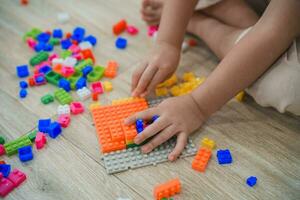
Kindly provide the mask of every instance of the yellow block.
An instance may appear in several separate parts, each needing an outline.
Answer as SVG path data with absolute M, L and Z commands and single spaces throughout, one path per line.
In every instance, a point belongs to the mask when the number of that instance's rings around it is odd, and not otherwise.
M 237 101 L 242 102 L 244 98 L 245 94 L 245 92 L 243 91 L 239 92 L 235 97 L 235 98 Z
M 187 72 L 183 74 L 183 80 L 187 82 L 190 81 L 194 80 L 196 78 L 194 73 L 192 72 Z
M 164 87 L 170 87 L 176 84 L 178 80 L 176 75 L 174 73 L 170 78 L 165 81 L 164 82 L 157 85 L 157 88 Z
M 155 90 L 156 96 L 160 97 L 158 96 L 164 96 L 168 95 L 168 89 L 164 87 L 160 87 L 162 88 L 156 88 Z
M 205 137 L 205 138 L 202 139 L 201 144 L 203 147 L 206 147 L 212 150 L 215 148 L 215 141 L 214 141 L 210 139 Z
M 111 91 L 112 91 L 113 87 L 111 82 L 107 81 L 104 81 L 103 84 L 104 90 L 108 92 Z
M 89 106 L 89 110 L 92 111 L 93 109 L 101 106 L 100 103 L 101 102 L 94 102 L 96 103 L 91 103 Z

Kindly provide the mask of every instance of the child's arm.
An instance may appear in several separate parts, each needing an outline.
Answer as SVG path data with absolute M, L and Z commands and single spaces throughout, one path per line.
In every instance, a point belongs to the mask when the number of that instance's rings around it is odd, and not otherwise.
M 132 77 L 132 96 L 145 96 L 146 94 L 154 89 L 156 85 L 163 81 L 167 78 L 174 73 L 178 65 L 180 54 L 181 47 L 187 24 L 193 12 L 195 6 L 198 0 L 168 0 L 164 5 L 162 15 L 161 23 L 159 28 L 158 37 L 154 47 L 151 51 L 150 55 L 144 60 L 140 66 L 134 73 Z

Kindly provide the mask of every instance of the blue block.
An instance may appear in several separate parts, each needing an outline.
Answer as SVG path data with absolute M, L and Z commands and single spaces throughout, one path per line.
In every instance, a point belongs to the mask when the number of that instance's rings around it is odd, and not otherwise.
M 85 41 L 89 41 L 94 47 L 96 45 L 97 41 L 96 37 L 92 36 L 94 35 L 90 35 L 88 36 L 82 40 Z
M 43 51 L 46 47 L 46 43 L 42 42 L 40 42 L 36 45 L 35 46 L 34 48 L 36 52 L 38 52 Z
M 61 45 L 62 49 L 68 49 L 72 44 L 71 40 L 67 39 L 61 41 Z
M 51 123 L 51 119 L 40 119 L 38 122 L 38 129 L 40 132 L 47 133 L 49 132 L 49 128 Z
M 137 119 L 136 122 L 136 129 L 138 133 L 142 132 L 144 129 L 144 123 L 142 119 Z
M 73 31 L 72 37 L 71 37 L 72 39 L 77 41 L 80 42 L 83 40 L 85 32 L 85 29 L 81 27 L 76 27 Z
M 77 81 L 75 86 L 77 90 L 82 88 L 85 87 L 86 87 L 86 79 L 82 77 Z
M 42 67 L 39 69 L 39 72 L 45 74 L 52 70 L 52 68 L 50 66 L 46 65 Z
M 120 49 L 125 49 L 127 45 L 127 40 L 125 38 L 119 37 L 118 37 L 115 43 L 115 46 Z
M 63 33 L 62 29 L 54 29 L 52 34 L 54 38 L 62 38 L 63 37 Z
M 47 43 L 49 40 L 51 36 L 49 35 L 51 34 L 45 33 L 41 33 L 37 36 L 37 40 L 40 42 Z
M 21 65 L 16 67 L 17 76 L 20 78 L 26 77 L 29 76 L 29 72 L 28 65 Z
M 41 76 L 37 76 L 35 79 L 35 81 L 37 84 L 37 85 L 41 83 L 44 83 L 46 81 L 45 77 Z
M 33 155 L 32 148 L 31 146 L 25 146 L 23 147 L 22 147 L 18 149 L 18 153 L 20 161 L 25 162 L 26 162 L 33 159 Z
M 20 81 L 19 84 L 20 87 L 24 89 L 25 89 L 29 86 L 28 85 L 26 81 Z
M 251 176 L 247 178 L 246 182 L 248 186 L 253 187 L 255 184 L 256 186 L 257 178 L 255 176 Z
M 27 92 L 26 89 L 21 89 L 19 93 L 19 97 L 21 98 L 25 98 L 27 96 Z
M 0 164 L 0 171 L 4 177 L 8 177 L 8 176 L 10 173 L 11 169 L 11 165 L 5 164 Z
M 43 50 L 49 52 L 51 52 L 53 49 L 53 45 L 51 44 L 46 44 Z
M 86 77 L 93 69 L 93 67 L 91 66 L 87 66 L 83 68 L 82 71 L 84 77 Z
M 156 121 L 159 117 L 158 115 L 154 115 L 152 118 L 152 123 Z
M 51 124 L 49 128 L 49 132 L 48 133 L 50 137 L 54 139 L 62 132 L 61 126 L 58 122 L 55 122 L 51 123 Z
M 67 80 L 63 78 L 62 77 L 59 81 L 58 85 L 59 87 L 64 89 L 65 91 L 69 92 L 71 89 L 70 82 Z
M 233 163 L 232 162 L 232 157 L 230 151 L 227 149 L 223 150 L 219 150 L 217 151 L 217 155 L 218 161 L 220 165 L 227 164 Z

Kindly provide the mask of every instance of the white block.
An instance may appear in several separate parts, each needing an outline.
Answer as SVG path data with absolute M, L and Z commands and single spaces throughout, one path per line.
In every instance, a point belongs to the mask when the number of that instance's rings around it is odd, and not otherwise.
M 57 18 L 60 24 L 61 22 L 62 24 L 68 22 L 70 18 L 69 14 L 64 12 L 63 13 L 59 13 L 57 14 Z
M 92 44 L 88 41 L 84 41 L 80 43 L 79 42 L 79 46 L 81 50 L 90 49 L 94 48 L 93 47 Z
M 66 114 L 70 114 L 70 107 L 67 103 L 66 105 L 59 105 L 57 109 L 57 114 L 59 115 Z
M 77 90 L 76 92 L 77 94 L 81 100 L 85 100 L 89 98 L 91 96 L 91 92 L 87 87 L 83 87 L 83 88 Z
M 77 61 L 77 59 L 73 57 L 67 57 L 65 60 L 64 59 L 62 64 L 65 66 L 67 66 L 74 67 L 76 65 Z

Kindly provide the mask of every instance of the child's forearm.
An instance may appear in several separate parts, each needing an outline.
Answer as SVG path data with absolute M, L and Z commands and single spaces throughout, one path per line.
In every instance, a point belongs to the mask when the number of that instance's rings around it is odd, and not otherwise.
M 167 0 L 164 5 L 162 15 L 161 21 L 158 34 L 157 42 L 165 42 L 178 48 L 181 48 L 181 46 L 187 25 L 190 18 L 193 13 L 195 5 L 197 4 L 198 0 Z
M 272 64 L 288 47 L 299 32 L 297 28 L 297 20 L 300 17 L 296 8 L 286 6 L 287 2 L 282 2 L 283 5 L 271 6 L 266 12 L 262 18 L 253 28 L 228 54 L 204 83 L 192 93 L 192 97 L 194 98 L 203 114 L 207 117 L 219 109 L 237 93 L 247 87 L 261 76 Z

